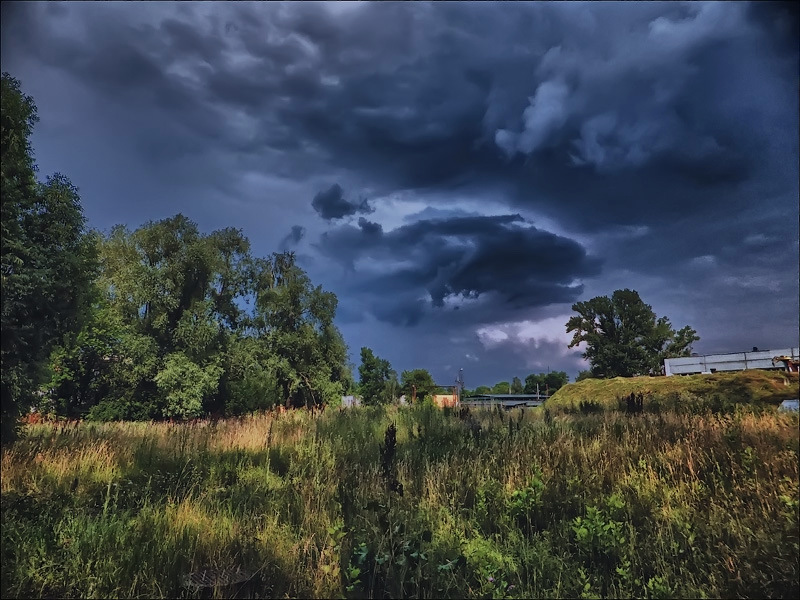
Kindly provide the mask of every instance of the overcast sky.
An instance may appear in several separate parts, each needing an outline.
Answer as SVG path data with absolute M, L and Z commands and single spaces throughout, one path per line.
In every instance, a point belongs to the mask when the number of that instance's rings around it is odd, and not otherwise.
M 107 232 L 117 222 L 133 227 L 182 212 L 207 232 L 232 225 L 245 231 L 257 256 L 292 249 L 312 278 L 339 297 L 337 320 L 357 364 L 360 346 L 368 346 L 398 369 L 427 368 L 440 383 L 451 383 L 462 367 L 468 388 L 547 370 L 565 370 L 573 377 L 586 366 L 564 330 L 573 302 L 631 287 L 677 328 L 691 324 L 701 337 L 694 350 L 703 353 L 798 346 L 798 318 L 798 20 L 791 3 L 283 3 L 2 3 L 2 65 L 36 101 L 40 117 L 32 140 L 41 176 L 62 171 L 79 187 L 89 225 Z

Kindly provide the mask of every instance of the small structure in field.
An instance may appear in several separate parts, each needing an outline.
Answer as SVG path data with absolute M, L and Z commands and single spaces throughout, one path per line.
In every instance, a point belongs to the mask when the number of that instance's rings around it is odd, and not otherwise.
M 778 408 L 779 411 L 796 412 L 800 412 L 800 399 L 787 399 L 780 404 Z
M 436 406 L 440 408 L 449 407 L 456 407 L 459 403 L 458 395 L 455 391 L 449 394 L 434 394 L 432 397 L 433 402 Z

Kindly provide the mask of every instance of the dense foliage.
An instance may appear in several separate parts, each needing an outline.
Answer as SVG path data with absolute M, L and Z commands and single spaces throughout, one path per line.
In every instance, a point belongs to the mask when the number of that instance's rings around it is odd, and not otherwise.
M 431 374 L 425 369 L 415 369 L 408 371 L 402 371 L 400 381 L 401 385 L 400 390 L 409 400 L 415 399 L 419 402 L 435 394 L 438 387 L 435 382 Z
M 358 392 L 362 397 L 364 404 L 369 405 L 384 404 L 392 401 L 396 398 L 399 387 L 396 372 L 392 369 L 388 360 L 377 357 L 369 347 L 361 347 L 361 363 L 358 368 L 359 376 Z
M 513 377 L 511 382 L 505 381 L 498 382 L 493 387 L 483 386 L 477 386 L 473 392 L 465 392 L 465 395 L 500 394 L 533 394 L 537 393 L 537 388 L 540 394 L 552 394 L 559 389 L 568 383 L 569 377 L 566 372 L 560 371 L 553 371 L 546 373 L 530 374 L 525 378 L 524 385 L 518 376 Z
M 236 229 L 223 229 L 204 236 L 185 216 L 179 216 L 148 224 L 132 232 L 118 225 L 107 237 L 97 236 L 101 266 L 91 318 L 78 333 L 53 351 L 48 396 L 56 413 L 100 419 L 191 418 L 210 413 L 233 415 L 286 403 L 290 406 L 317 406 L 338 398 L 350 386 L 345 345 L 333 322 L 337 298 L 312 285 L 290 253 L 276 254 L 265 260 L 251 257 L 248 240 Z
M 524 392 L 530 394 L 536 393 L 538 388 L 539 393 L 551 394 L 567 384 L 569 380 L 567 373 L 563 371 L 553 371 L 546 373 L 532 374 L 525 378 Z
M 87 232 L 77 190 L 65 176 L 56 174 L 39 183 L 35 177 L 36 167 L 29 139 L 38 116 L 33 100 L 21 92 L 18 80 L 2 73 L 2 115 L 0 179 L 1 232 L 2 251 L 0 261 L 1 293 L 2 363 L 0 413 L 3 443 L 15 438 L 15 423 L 21 409 L 30 403 L 43 376 L 43 369 L 53 344 L 77 330 L 86 311 L 91 281 L 95 273 L 94 247 Z
M 596 377 L 608 377 L 661 374 L 665 358 L 689 356 L 693 342 L 700 339 L 695 330 L 687 325 L 676 332 L 666 317 L 657 317 L 650 306 L 644 303 L 636 291 L 626 289 L 615 291 L 611 297 L 599 296 L 583 302 L 576 303 L 571 308 L 579 314 L 570 318 L 566 325 L 567 332 L 575 332 L 569 348 L 585 342 L 587 347 L 582 356 L 590 362 L 592 375 Z

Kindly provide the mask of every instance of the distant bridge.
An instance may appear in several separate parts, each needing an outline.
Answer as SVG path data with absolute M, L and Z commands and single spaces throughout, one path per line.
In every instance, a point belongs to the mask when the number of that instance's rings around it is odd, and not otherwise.
M 490 407 L 499 406 L 508 410 L 519 407 L 524 408 L 532 408 L 541 406 L 548 397 L 544 394 L 482 394 L 464 398 L 460 402 L 460 406 L 477 407 Z

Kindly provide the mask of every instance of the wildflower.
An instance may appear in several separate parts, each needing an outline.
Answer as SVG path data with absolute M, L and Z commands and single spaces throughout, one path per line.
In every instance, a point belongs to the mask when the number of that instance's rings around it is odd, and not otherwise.
M 487 578 L 490 583 L 494 583 L 495 579 L 492 577 L 490 576 Z

